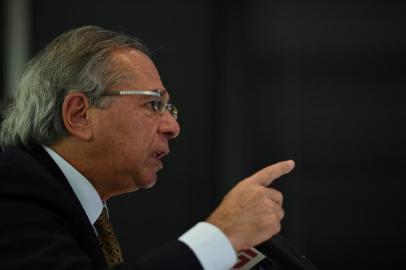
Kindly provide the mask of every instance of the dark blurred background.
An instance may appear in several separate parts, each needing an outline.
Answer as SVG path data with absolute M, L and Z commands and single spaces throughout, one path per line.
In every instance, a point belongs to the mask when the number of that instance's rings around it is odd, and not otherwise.
M 406 255 L 405 177 L 403 171 L 405 159 L 405 77 L 402 67 L 405 62 L 405 3 L 398 1 L 313 1 L 285 0 L 218 1 L 188 0 L 99 1 L 3 0 L 1 4 L 1 97 L 12 90 L 23 63 L 58 35 L 71 28 L 91 24 L 128 33 L 144 40 L 154 52 L 153 57 L 164 81 L 180 111 L 181 135 L 173 143 L 158 183 L 154 188 L 115 198 L 109 202 L 112 220 L 128 261 L 132 261 L 141 255 L 169 240 L 176 238 L 197 222 L 206 218 L 228 190 L 240 180 L 266 165 L 288 158 L 294 159 L 297 165 L 296 170 L 273 185 L 284 193 L 286 214 L 282 234 L 322 269 L 400 269 Z

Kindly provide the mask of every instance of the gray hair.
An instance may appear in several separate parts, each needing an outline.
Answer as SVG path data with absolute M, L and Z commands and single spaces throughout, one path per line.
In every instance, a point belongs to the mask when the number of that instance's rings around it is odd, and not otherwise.
M 61 110 L 65 96 L 71 92 L 82 92 L 89 98 L 89 102 L 92 106 L 102 109 L 107 108 L 112 98 L 101 98 L 101 94 L 107 89 L 121 80 L 126 75 L 115 66 L 111 58 L 113 50 L 125 48 L 133 48 L 149 55 L 147 47 L 139 40 L 133 37 L 94 26 L 86 26 L 65 32 L 54 40 L 34 57 L 27 65 L 9 105 L 4 110 L 2 125 L 0 131 L 0 145 L 4 147 L 8 146 L 25 147 L 29 148 L 35 145 L 50 145 L 69 135 L 63 122 Z

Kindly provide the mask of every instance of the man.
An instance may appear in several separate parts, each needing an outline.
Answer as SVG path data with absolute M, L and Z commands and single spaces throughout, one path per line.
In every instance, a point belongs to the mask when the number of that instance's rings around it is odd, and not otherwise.
M 198 224 L 179 238 L 132 265 L 126 264 L 109 222 L 105 202 L 113 196 L 153 186 L 157 179 L 156 172 L 162 168 L 161 158 L 169 153 L 169 140 L 174 139 L 180 132 L 176 107 L 169 103 L 169 94 L 163 85 L 145 46 L 135 38 L 93 26 L 88 26 L 69 31 L 56 38 L 29 63 L 21 79 L 12 101 L 6 108 L 0 134 L 3 151 L 0 155 L 0 211 L 2 215 L 0 222 L 0 269 L 210 269 L 229 269 L 236 261 L 236 252 L 256 245 L 268 239 L 278 232 L 283 214 L 281 193 L 267 186 L 275 179 L 293 169 L 294 161 L 286 161 L 267 167 L 241 182 L 226 195 L 223 201 L 207 220 Z

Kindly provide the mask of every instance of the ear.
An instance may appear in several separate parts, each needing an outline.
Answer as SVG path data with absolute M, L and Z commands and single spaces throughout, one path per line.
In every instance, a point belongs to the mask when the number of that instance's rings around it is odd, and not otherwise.
M 92 123 L 90 115 L 90 106 L 89 101 L 87 96 L 82 93 L 78 92 L 73 92 L 66 95 L 62 107 L 62 115 L 65 127 L 70 134 L 71 135 L 81 140 L 89 141 L 93 137 L 92 127 Z

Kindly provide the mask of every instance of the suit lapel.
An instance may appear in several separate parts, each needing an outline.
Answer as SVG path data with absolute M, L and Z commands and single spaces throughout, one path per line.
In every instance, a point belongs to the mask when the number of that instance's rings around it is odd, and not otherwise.
M 40 163 L 44 168 L 67 193 L 71 197 L 73 206 L 76 209 L 75 214 L 72 218 L 77 220 L 75 222 L 79 229 L 76 233 L 78 240 L 80 244 L 92 258 L 97 260 L 101 264 L 105 267 L 105 261 L 104 256 L 101 251 L 99 247 L 99 243 L 94 231 L 93 225 L 90 223 L 88 218 L 83 208 L 68 181 L 60 169 L 54 161 L 44 149 L 43 147 L 38 146 L 26 151 Z

